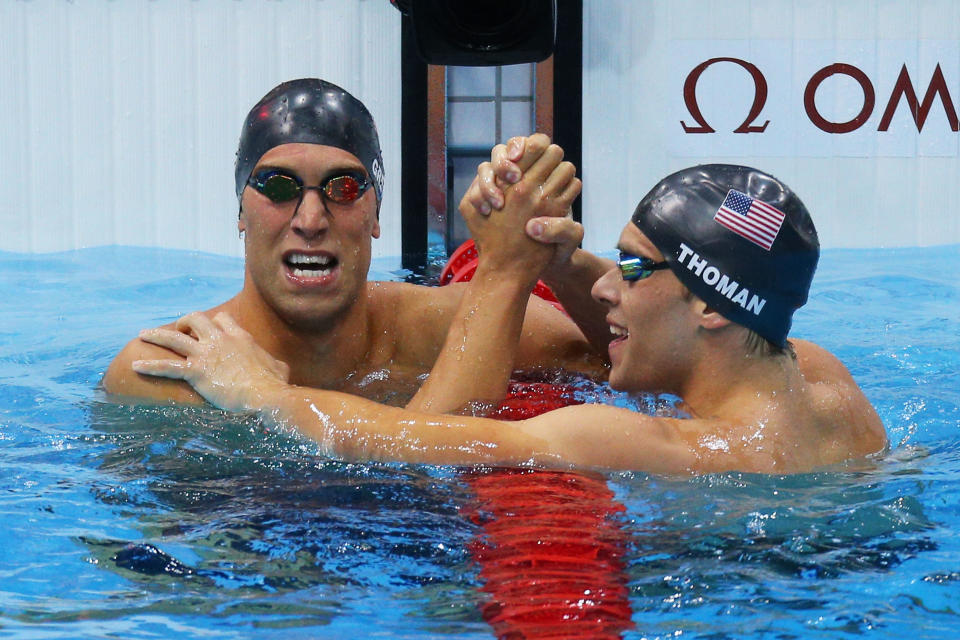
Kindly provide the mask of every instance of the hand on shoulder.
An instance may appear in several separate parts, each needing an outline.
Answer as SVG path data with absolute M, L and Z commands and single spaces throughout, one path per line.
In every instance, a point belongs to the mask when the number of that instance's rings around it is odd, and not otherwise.
M 203 404 L 205 400 L 186 383 L 180 380 L 173 380 L 138 374 L 132 368 L 132 363 L 136 360 L 171 359 L 180 357 L 172 351 L 146 342 L 136 337 L 128 343 L 112 361 L 102 379 L 101 386 L 107 393 L 120 399 L 125 396 L 144 400 L 151 400 L 163 403 L 170 402 L 189 404 Z M 163 327 L 173 329 L 175 325 L 171 324 Z

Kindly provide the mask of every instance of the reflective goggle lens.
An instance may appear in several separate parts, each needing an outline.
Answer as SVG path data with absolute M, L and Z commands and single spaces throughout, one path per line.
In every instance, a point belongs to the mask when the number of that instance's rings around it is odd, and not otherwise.
M 278 173 L 273 173 L 262 179 L 258 179 L 253 186 L 264 195 L 274 202 L 285 202 L 298 198 L 302 190 L 301 186 L 297 180 L 291 176 Z
M 654 271 L 666 268 L 668 266 L 666 262 L 656 262 L 649 258 L 632 255 L 621 251 L 617 263 L 624 281 L 633 281 L 647 278 L 652 275 Z
M 323 191 L 327 198 L 338 203 L 347 203 L 352 202 L 359 198 L 365 188 L 363 183 L 354 175 L 347 174 L 332 177 L 325 181 L 322 187 Z
M 325 197 L 330 201 L 341 204 L 347 204 L 355 201 L 372 185 L 363 175 L 348 174 L 336 175 L 329 178 L 316 187 L 304 187 L 299 179 L 295 176 L 273 170 L 259 174 L 249 180 L 249 184 L 275 203 L 287 202 L 301 197 L 303 189 L 316 189 L 322 191 Z

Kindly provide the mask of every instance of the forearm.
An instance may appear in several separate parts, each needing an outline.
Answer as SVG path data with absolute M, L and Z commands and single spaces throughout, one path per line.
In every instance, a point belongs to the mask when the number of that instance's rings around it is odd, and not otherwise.
M 495 402 L 503 398 L 512 371 L 527 304 L 533 283 L 528 274 L 513 274 L 501 271 L 482 261 L 461 299 L 440 354 L 427 380 L 407 406 L 410 409 L 439 413 L 458 410 L 471 401 Z
M 327 454 L 341 459 L 394 461 L 415 463 L 456 465 L 491 464 L 516 464 L 531 457 L 534 451 L 545 449 L 545 444 L 513 429 L 509 424 L 498 421 L 466 416 L 435 415 L 383 405 L 350 394 L 286 385 L 277 385 L 261 393 L 258 410 L 271 424 L 295 429 L 319 443 Z
M 605 319 L 607 308 L 592 298 L 591 291 L 594 283 L 605 273 L 614 266 L 613 262 L 578 248 L 571 256 L 568 265 L 563 270 L 547 270 L 541 276 L 557 297 L 566 311 L 578 326 L 594 348 L 606 358 L 611 335 Z

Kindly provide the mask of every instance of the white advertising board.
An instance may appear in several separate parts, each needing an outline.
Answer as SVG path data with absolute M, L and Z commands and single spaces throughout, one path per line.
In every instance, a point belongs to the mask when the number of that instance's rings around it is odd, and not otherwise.
M 589 249 L 607 250 L 641 196 L 660 178 L 677 169 L 701 163 L 724 162 L 754 166 L 772 172 L 796 190 L 812 212 L 824 247 L 914 246 L 960 243 L 960 36 L 956 3 L 932 2 L 878 3 L 855 2 L 769 3 L 680 2 L 586 2 L 584 36 L 584 215 Z

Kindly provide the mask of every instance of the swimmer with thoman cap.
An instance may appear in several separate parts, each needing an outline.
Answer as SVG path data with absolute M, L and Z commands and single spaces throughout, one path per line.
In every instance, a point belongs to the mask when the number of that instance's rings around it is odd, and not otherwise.
M 552 256 L 542 255 L 540 272 L 590 340 L 610 351 L 610 386 L 625 391 L 667 391 L 683 398 L 689 418 L 656 417 L 605 405 L 575 405 L 517 422 L 407 411 L 352 397 L 290 385 L 276 372 L 281 366 L 256 346 L 229 315 L 188 316 L 179 323 L 192 337 L 170 331 L 154 331 L 143 338 L 181 353 L 188 361 L 140 361 L 132 366 L 141 373 L 186 380 L 212 403 L 229 410 L 255 410 L 279 424 L 292 426 L 326 446 L 332 454 L 351 459 L 382 459 L 441 464 L 485 464 L 644 470 L 667 473 L 701 473 L 733 470 L 776 474 L 804 472 L 884 452 L 888 442 L 880 419 L 846 369 L 832 354 L 809 342 L 787 338 L 794 310 L 805 303 L 819 255 L 817 235 L 806 208 L 794 192 L 772 175 L 743 166 L 708 165 L 684 169 L 661 180 L 640 202 L 618 239 L 619 259 L 613 263 L 576 248 L 583 229 L 569 218 L 518 215 L 528 205 L 523 181 L 503 188 L 504 208 L 487 214 L 485 204 L 501 183 L 494 179 L 526 158 L 522 142 L 497 149 L 461 203 L 461 210 L 482 247 L 509 245 L 513 249 L 480 256 L 481 262 L 523 260 L 518 237 L 527 235 L 556 250 Z M 487 339 L 496 329 L 466 314 L 453 324 L 467 326 L 466 341 Z M 478 363 L 453 365 L 443 375 L 475 376 Z M 469 295 L 483 295 L 490 283 L 472 281 Z M 508 304 L 524 305 L 518 297 Z
M 251 109 L 243 125 L 235 166 L 235 185 L 239 206 L 238 228 L 243 235 L 245 260 L 243 289 L 231 299 L 203 313 L 209 319 L 226 312 L 270 356 L 285 363 L 288 381 L 299 386 L 359 393 L 395 404 L 438 410 L 454 409 L 441 399 L 447 393 L 458 399 L 463 393 L 492 401 L 502 397 L 513 365 L 521 369 L 560 368 L 605 377 L 605 354 L 597 353 L 569 318 L 541 299 L 529 302 L 525 313 L 507 318 L 508 310 L 493 306 L 486 310 L 514 338 L 490 348 L 504 352 L 496 358 L 503 370 L 492 376 L 464 380 L 461 387 L 431 391 L 432 381 L 420 385 L 439 357 L 452 322 L 460 315 L 466 286 L 430 287 L 397 282 L 369 282 L 372 240 L 380 236 L 380 206 L 385 188 L 385 172 L 376 126 L 368 109 L 346 90 L 323 80 L 307 78 L 286 82 L 272 89 Z M 139 375 L 130 368 L 134 360 L 171 358 L 179 352 L 135 338 L 120 352 L 104 376 L 103 387 L 114 395 L 166 402 L 203 402 L 203 398 L 182 381 Z M 549 190 L 535 192 L 528 204 L 540 215 L 563 215 L 580 190 L 573 166 L 562 161 L 562 150 L 544 137 L 530 140 L 536 149 L 525 169 L 542 184 L 553 175 Z M 528 239 L 527 251 L 554 251 Z

